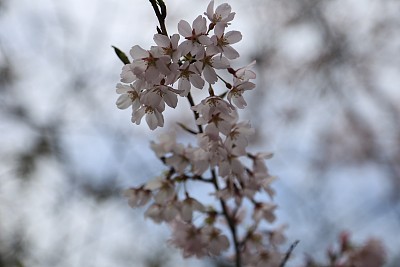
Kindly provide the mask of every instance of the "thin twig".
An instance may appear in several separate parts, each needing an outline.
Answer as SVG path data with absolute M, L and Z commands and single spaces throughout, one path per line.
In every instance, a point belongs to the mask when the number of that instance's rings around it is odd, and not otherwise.
M 286 263 L 289 259 L 293 251 L 300 241 L 298 240 L 296 240 L 289 248 L 287 252 L 286 253 L 284 258 L 279 266 L 280 267 L 284 267 Z
M 190 92 L 189 93 L 187 97 L 187 98 L 189 102 L 191 107 L 195 106 L 195 104 L 192 96 Z M 193 110 L 194 115 L 195 119 L 196 122 L 199 117 L 199 114 L 195 111 Z M 198 127 L 199 133 L 203 133 L 203 129 L 201 125 L 197 125 Z
M 168 36 L 167 30 L 165 24 L 166 12 L 166 8 L 164 3 L 162 1 L 163 5 L 161 8 L 161 12 L 158 5 L 157 4 L 156 0 L 149 0 L 154 10 L 160 25 L 161 31 L 162 34 Z
M 242 267 L 242 262 L 241 257 L 240 246 L 239 241 L 237 236 L 236 225 L 234 219 L 230 215 L 225 201 L 221 198 L 220 197 L 220 201 L 222 208 L 224 217 L 226 218 L 229 227 L 231 232 L 234 244 L 235 251 L 236 257 L 236 263 L 235 267 Z M 214 168 L 211 170 L 213 183 L 216 190 L 216 192 L 220 190 L 217 179 L 217 176 L 215 172 Z

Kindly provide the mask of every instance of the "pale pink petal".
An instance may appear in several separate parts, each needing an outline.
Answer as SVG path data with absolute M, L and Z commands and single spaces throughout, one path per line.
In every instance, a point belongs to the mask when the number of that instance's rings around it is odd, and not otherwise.
M 177 100 L 177 95 L 175 93 L 169 92 L 170 93 L 166 93 L 163 98 L 167 105 L 173 108 L 175 108 L 177 106 L 178 98 Z
M 145 77 L 146 81 L 150 82 L 150 83 L 154 81 L 154 80 L 158 78 L 159 74 L 159 70 L 154 66 L 149 66 L 145 73 Z
M 120 109 L 125 109 L 129 107 L 130 105 L 131 107 L 132 101 L 128 94 L 123 94 L 121 95 L 120 95 L 116 102 L 117 107 Z
M 214 69 L 208 65 L 207 64 L 204 68 L 203 73 L 205 80 L 209 83 L 213 84 L 218 80 L 217 75 Z
M 172 48 L 175 49 L 177 48 L 180 37 L 179 34 L 173 34 L 171 37 L 170 41 L 172 45 Z
M 202 35 L 198 37 L 198 40 L 201 44 L 206 45 L 211 45 L 213 43 L 210 39 L 210 38 L 205 35 Z
M 207 7 L 207 12 L 204 14 L 207 15 L 208 19 L 211 21 L 213 20 L 214 8 L 214 0 L 212 0 Z
M 132 82 L 137 78 L 134 74 L 133 71 L 132 66 L 131 64 L 127 64 L 123 66 L 122 71 L 120 76 L 121 78 L 121 82 L 127 83 L 131 83 Z
M 130 55 L 135 59 L 139 59 L 148 57 L 149 55 L 148 51 L 145 50 L 138 45 L 136 45 L 132 47 L 130 51 Z
M 203 88 L 205 83 L 203 79 L 199 76 L 201 75 L 194 74 L 189 76 L 190 82 L 193 86 L 199 89 L 202 89 Z
M 163 47 L 169 47 L 170 45 L 170 41 L 168 37 L 162 34 L 155 34 L 153 38 L 153 39 L 158 46 Z
M 190 91 L 191 86 L 189 80 L 185 78 L 181 78 L 178 83 L 178 90 L 182 91 L 181 96 L 187 96 Z
M 212 66 L 216 69 L 225 69 L 229 67 L 230 66 L 230 62 L 229 61 L 226 57 L 220 56 L 214 56 L 212 60 Z
M 242 41 L 242 34 L 238 31 L 230 31 L 228 32 L 224 35 L 224 36 L 228 42 L 229 44 L 233 44 L 239 42 L 241 39 Z
M 190 37 L 192 34 L 192 29 L 190 25 L 187 21 L 183 20 L 181 20 L 178 24 L 178 30 L 179 34 L 185 37 Z
M 200 15 L 193 21 L 193 28 L 196 34 L 205 33 L 207 31 L 206 20 L 205 18 Z
M 224 23 L 217 23 L 214 29 L 214 32 L 216 36 L 221 37 L 224 33 L 226 26 Z
M 219 15 L 223 18 L 227 17 L 231 12 L 231 6 L 229 4 L 225 3 L 224 3 L 220 5 L 216 8 L 215 13 Z
M 228 45 L 223 47 L 223 52 L 226 57 L 227 58 L 233 60 L 231 59 L 235 59 L 239 57 L 240 56 L 238 52 L 233 48 L 230 46 Z
M 133 112 L 131 120 L 132 122 L 137 124 L 138 125 L 140 124 L 141 120 L 145 113 L 145 109 L 143 107 Z

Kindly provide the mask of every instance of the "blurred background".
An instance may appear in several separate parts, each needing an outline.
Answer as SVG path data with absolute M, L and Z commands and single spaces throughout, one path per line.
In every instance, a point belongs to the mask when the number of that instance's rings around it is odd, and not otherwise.
M 0 267 L 94 266 L 98 267 L 119 266 L 149 267 L 164 266 L 210 266 L 215 263 L 197 260 L 183 260 L 178 252 L 166 244 L 169 234 L 168 227 L 143 219 L 143 209 L 131 210 L 121 195 L 121 190 L 156 177 L 164 168 L 152 153 L 148 143 L 162 132 L 173 129 L 178 121 L 189 122 L 191 118 L 182 115 L 188 104 L 181 98 L 181 108 L 165 113 L 167 128 L 150 132 L 145 124 L 137 126 L 130 123 L 130 110 L 120 111 L 115 106 L 117 95 L 115 91 L 122 65 L 110 46 L 114 45 L 127 52 L 136 43 L 147 49 L 151 44 L 157 21 L 147 0 L 68 0 L 52 1 L 0 0 Z M 293 254 L 295 258 L 286 266 L 300 266 L 307 254 L 322 259 L 328 247 L 335 242 L 342 229 L 351 232 L 354 240 L 361 243 L 372 235 L 384 241 L 390 267 L 400 265 L 400 2 L 393 0 L 334 0 L 330 1 L 308 0 L 289 1 L 257 0 L 247 1 L 229 0 L 237 16 L 229 29 L 241 30 L 244 39 L 234 47 L 242 54 L 233 67 L 241 67 L 257 59 L 257 88 L 245 95 L 249 106 L 241 114 L 243 119 L 250 119 L 257 131 L 250 150 L 273 152 L 275 157 L 267 162 L 271 172 L 279 178 L 275 184 L 278 224 L 288 224 L 286 248 L 296 240 L 301 240 Z M 177 32 L 177 24 L 180 19 L 191 21 L 206 10 L 207 0 L 165 0 L 168 8 L 167 26 L 170 34 Z

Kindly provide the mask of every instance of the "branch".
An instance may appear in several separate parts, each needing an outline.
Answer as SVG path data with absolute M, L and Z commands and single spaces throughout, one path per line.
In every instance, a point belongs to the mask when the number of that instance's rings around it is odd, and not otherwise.
M 289 248 L 287 252 L 286 253 L 284 258 L 279 266 L 279 267 L 283 267 L 287 264 L 286 263 L 289 259 L 293 251 L 300 241 L 298 240 L 296 240 Z
M 163 0 L 149 0 L 154 10 L 160 25 L 161 33 L 162 34 L 168 36 L 167 30 L 165 24 L 165 19 L 167 14 L 166 7 L 166 6 Z

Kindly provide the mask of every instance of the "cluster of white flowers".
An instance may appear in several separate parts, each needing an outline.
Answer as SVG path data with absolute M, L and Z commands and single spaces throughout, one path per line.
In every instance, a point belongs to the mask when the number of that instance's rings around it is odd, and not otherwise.
M 181 20 L 178 25 L 178 34 L 168 35 L 160 31 L 153 36 L 156 45 L 147 50 L 135 45 L 130 51 L 133 61 L 122 68 L 121 81 L 117 86 L 117 93 L 121 94 L 117 101 L 117 106 L 122 109 L 132 107 L 132 122 L 139 124 L 144 115 L 151 131 L 164 125 L 163 111 L 166 105 L 175 108 L 178 102 L 178 96 L 189 98 L 193 87 L 199 89 L 208 88 L 209 96 L 197 104 L 192 104 L 191 110 L 195 113 L 199 132 L 195 133 L 198 146 L 184 145 L 176 141 L 176 136 L 172 134 L 162 136 L 158 142 L 152 142 L 152 149 L 169 169 L 156 180 L 124 191 L 132 207 L 143 206 L 151 202 L 144 215 L 158 223 L 167 222 L 172 226 L 173 234 L 170 243 L 183 250 L 183 256 L 217 256 L 231 247 L 235 250 L 236 266 L 278 266 L 285 256 L 276 249 L 285 240 L 282 227 L 276 230 L 259 229 L 274 221 L 276 205 L 265 201 L 261 196 L 267 194 L 272 199 L 274 192 L 270 186 L 274 179 L 269 173 L 264 161 L 272 155 L 263 153 L 253 154 L 247 152 L 248 138 L 254 131 L 248 122 L 239 121 L 239 116 L 236 108 L 243 109 L 247 104 L 243 97 L 243 92 L 255 88 L 255 84 L 250 81 L 256 77 L 255 73 L 250 69 L 255 62 L 245 67 L 236 69 L 231 67 L 231 60 L 238 58 L 240 54 L 231 46 L 243 39 L 240 31 L 226 31 L 235 15 L 229 4 L 222 4 L 215 8 L 212 0 L 203 16 L 199 15 L 193 22 L 191 27 L 187 21 Z M 219 203 L 217 207 L 204 205 L 199 200 L 192 197 L 186 185 L 188 181 L 208 183 L 214 188 L 213 194 Z M 222 88 L 228 91 L 219 95 L 214 94 L 218 80 L 223 84 Z M 194 213 L 204 218 L 204 223 L 194 222 Z M 217 72 L 222 71 L 232 80 L 228 83 Z M 247 167 L 242 161 L 250 163 Z
M 235 14 L 228 4 L 223 4 L 214 9 L 212 0 L 205 14 L 210 21 L 207 27 L 207 19 L 200 15 L 193 22 L 191 27 L 187 21 L 181 20 L 178 25 L 178 33 L 169 37 L 163 34 L 158 33 L 153 36 L 156 45 L 146 50 L 135 44 L 130 51 L 133 61 L 122 68 L 121 81 L 117 86 L 117 93 L 122 95 L 117 99 L 117 106 L 122 109 L 132 106 L 132 122 L 140 124 L 142 117 L 146 115 L 146 120 L 151 130 L 164 125 L 163 111 L 165 110 L 165 104 L 173 108 L 177 107 L 178 96 L 187 96 L 192 88 L 203 89 L 206 81 L 211 86 L 218 82 L 219 77 L 215 70 L 227 70 L 232 74 L 233 80 L 232 84 L 225 83 L 229 90 L 228 100 L 230 104 L 234 104 L 239 108 L 243 108 L 246 104 L 242 96 L 243 92 L 255 88 L 255 84 L 248 80 L 255 78 L 255 73 L 245 67 L 235 71 L 230 66 L 230 60 L 238 58 L 239 54 L 231 45 L 240 41 L 243 37 L 239 31 L 225 31 Z M 227 115 L 232 110 L 234 106 L 228 105 Z M 185 39 L 179 44 L 180 36 Z

